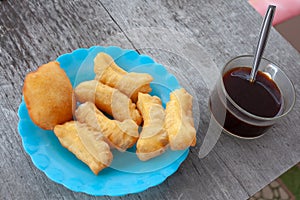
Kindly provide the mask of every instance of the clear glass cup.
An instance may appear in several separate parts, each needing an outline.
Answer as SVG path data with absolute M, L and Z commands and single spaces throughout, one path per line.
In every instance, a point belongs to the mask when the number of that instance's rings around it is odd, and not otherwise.
M 241 107 L 229 96 L 224 86 L 223 77 L 226 72 L 237 67 L 251 67 L 253 60 L 253 56 L 249 55 L 242 55 L 244 56 L 239 56 L 229 61 L 224 67 L 221 72 L 221 75 L 215 87 L 211 93 L 209 101 L 209 107 L 212 114 L 212 118 L 222 127 L 223 132 L 240 138 L 249 139 L 257 138 L 261 136 L 274 124 L 280 119 L 289 113 L 292 109 L 295 102 L 295 90 L 293 84 L 282 70 L 275 64 L 267 59 L 263 58 L 260 63 L 259 70 L 266 74 L 273 80 L 280 90 L 282 99 L 282 105 L 279 112 L 273 117 L 263 117 L 252 114 Z

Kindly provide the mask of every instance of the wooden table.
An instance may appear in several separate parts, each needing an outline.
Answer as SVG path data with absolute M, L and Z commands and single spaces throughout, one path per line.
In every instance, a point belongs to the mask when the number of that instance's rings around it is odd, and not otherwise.
M 21 138 L 17 130 L 18 121 L 17 110 L 21 101 L 23 81 L 26 74 L 41 65 L 55 59 L 60 55 L 82 47 L 97 45 L 109 46 L 113 45 L 137 50 L 141 53 L 148 54 L 177 76 L 182 85 L 195 92 L 196 102 L 200 109 L 199 127 L 197 132 L 198 142 L 196 147 L 192 148 L 188 157 L 176 172 L 160 185 L 137 194 L 130 194 L 119 199 L 246 199 L 252 195 L 300 161 L 300 103 L 298 99 L 292 112 L 268 131 L 264 137 L 249 141 L 236 139 L 223 134 L 213 149 L 206 157 L 199 159 L 198 153 L 208 127 L 209 115 L 206 104 L 209 93 L 209 83 L 203 83 L 206 77 L 201 72 L 201 67 L 214 70 L 222 67 L 229 59 L 238 55 L 253 53 L 262 19 L 245 0 L 229 1 L 220 0 L 214 1 L 182 1 L 178 0 L 156 1 L 135 0 L 125 1 L 109 0 L 75 1 L 0 1 L 0 64 L 1 68 L 0 79 L 0 183 L 0 199 L 97 199 L 86 194 L 73 192 L 59 184 L 53 182 L 34 166 L 30 158 L 24 151 Z M 264 55 L 280 65 L 294 83 L 297 95 L 300 91 L 299 80 L 300 54 L 272 28 L 267 48 Z

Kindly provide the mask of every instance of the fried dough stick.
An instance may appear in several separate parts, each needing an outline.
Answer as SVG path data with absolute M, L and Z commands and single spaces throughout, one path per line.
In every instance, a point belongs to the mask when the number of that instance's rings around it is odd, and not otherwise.
M 133 146 L 136 142 L 139 136 L 137 124 L 132 120 L 128 119 L 121 122 L 116 120 L 112 120 L 108 118 L 99 110 L 97 108 L 94 104 L 90 102 L 85 103 L 80 105 L 75 112 L 76 117 L 79 122 L 85 123 L 94 128 L 93 129 L 102 133 L 110 143 L 111 145 L 121 151 L 124 151 L 129 148 Z
M 183 88 L 173 91 L 170 95 L 170 100 L 166 106 L 166 110 L 165 127 L 167 131 L 169 139 L 170 145 L 171 150 L 182 150 L 187 148 L 190 146 L 195 146 L 196 142 L 196 131 L 194 127 L 194 124 L 192 112 L 192 96 Z
M 132 103 L 131 99 L 122 93 L 118 90 L 109 86 L 103 84 L 95 80 L 90 81 L 82 82 L 75 88 L 75 95 L 77 100 L 82 103 L 89 101 L 94 103 L 100 110 L 112 116 L 119 121 L 123 121 L 126 119 L 131 119 L 137 123 L 137 125 L 140 125 L 142 121 L 142 118 L 134 103 Z
M 143 117 L 144 121 L 143 128 L 139 138 L 137 142 L 137 152 L 136 150 L 137 155 L 140 160 L 145 161 L 162 154 L 167 147 L 168 143 L 168 136 L 166 131 L 164 127 L 165 113 L 160 100 L 157 96 L 151 96 L 148 94 L 139 93 L 137 105 Z
M 128 73 L 117 65 L 114 61 L 112 57 L 105 53 L 100 52 L 95 58 L 94 61 L 94 71 L 96 74 L 95 80 L 99 81 L 103 83 L 119 90 L 126 95 L 131 98 L 133 102 L 137 102 L 138 94 L 139 92 L 143 93 L 147 93 L 151 92 L 150 83 L 153 79 L 151 75 L 144 73 L 136 73 L 132 72 Z
M 89 166 L 93 173 L 97 175 L 101 170 L 107 167 L 111 164 L 113 157 L 112 153 L 111 153 L 109 145 L 105 142 L 103 136 L 99 135 L 99 132 L 96 132 L 89 127 L 85 124 L 80 123 L 76 121 L 65 122 L 63 125 L 56 125 L 54 129 L 54 133 L 58 138 L 61 144 L 75 155 L 79 159 Z

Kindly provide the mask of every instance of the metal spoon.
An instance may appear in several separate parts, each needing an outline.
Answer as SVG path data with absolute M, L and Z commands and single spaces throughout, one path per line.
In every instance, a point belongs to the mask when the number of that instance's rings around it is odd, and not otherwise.
M 277 7 L 273 5 L 269 5 L 268 9 L 265 15 L 260 34 L 255 54 L 249 81 L 252 82 L 254 82 L 261 59 L 262 56 L 266 45 L 270 29 L 272 25 L 272 23 L 276 8 Z

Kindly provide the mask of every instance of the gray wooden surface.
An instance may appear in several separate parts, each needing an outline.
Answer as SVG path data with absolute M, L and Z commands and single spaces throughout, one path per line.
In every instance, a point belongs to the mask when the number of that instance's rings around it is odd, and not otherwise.
M 209 120 L 207 101 L 212 82 L 209 76 L 220 68 L 232 57 L 242 54 L 252 54 L 262 19 L 245 0 L 228 1 L 220 0 L 213 1 L 163 0 L 147 1 L 143 0 L 119 1 L 115 0 L 69 1 L 21 1 L 5 0 L 0 2 L 0 92 L 0 199 L 98 199 L 92 196 L 81 193 L 75 193 L 58 184 L 53 182 L 34 166 L 29 156 L 25 153 L 17 128 L 18 121 L 17 110 L 21 101 L 23 81 L 26 74 L 42 64 L 55 59 L 60 55 L 82 47 L 89 47 L 95 45 L 113 45 L 137 50 L 151 56 L 158 62 L 166 66 L 168 70 L 176 75 L 181 83 L 185 87 L 196 97 L 196 114 L 198 142 L 178 171 L 161 184 L 140 193 L 117 197 L 101 197 L 109 199 L 246 199 L 300 161 L 300 104 L 298 98 L 292 112 L 260 139 L 245 141 L 222 135 L 213 150 L 204 158 L 199 159 L 198 153 L 207 129 Z M 300 63 L 300 56 L 273 28 L 264 56 L 279 64 L 295 84 L 297 95 L 299 95 Z

